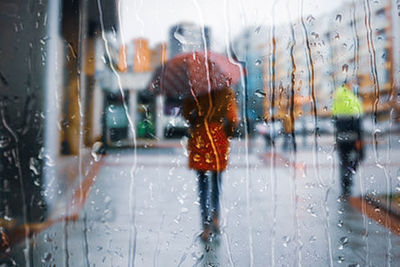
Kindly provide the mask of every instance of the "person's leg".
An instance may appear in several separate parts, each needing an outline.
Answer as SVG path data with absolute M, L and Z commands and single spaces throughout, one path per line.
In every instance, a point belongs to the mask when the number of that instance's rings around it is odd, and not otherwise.
M 211 202 L 211 217 L 213 225 L 217 230 L 219 226 L 220 203 L 221 181 L 222 177 L 222 173 L 214 171 L 212 172 L 211 181 L 211 190 L 210 194 Z
M 200 208 L 202 223 L 203 225 L 207 223 L 208 219 L 208 209 L 209 205 L 208 196 L 208 178 L 205 171 L 197 171 L 198 185 L 199 200 L 200 204 Z
M 351 155 L 350 157 L 351 150 L 348 146 L 350 145 L 348 144 L 341 144 L 338 149 L 340 163 L 339 161 L 340 171 L 340 175 L 342 194 L 344 196 L 350 196 L 351 194 L 352 181 L 353 169 L 354 167 L 351 160 Z

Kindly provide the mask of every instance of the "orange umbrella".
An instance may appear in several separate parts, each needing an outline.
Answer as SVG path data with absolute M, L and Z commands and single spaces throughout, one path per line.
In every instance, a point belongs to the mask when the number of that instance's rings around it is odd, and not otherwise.
M 196 95 L 204 94 L 212 90 L 216 90 L 223 89 L 239 81 L 240 75 L 240 66 L 238 63 L 231 61 L 226 57 L 220 54 L 209 51 L 207 52 L 197 52 L 181 54 L 173 58 L 168 61 L 156 71 L 151 83 L 151 90 L 157 93 L 161 93 L 170 96 L 184 96 L 189 94 Z

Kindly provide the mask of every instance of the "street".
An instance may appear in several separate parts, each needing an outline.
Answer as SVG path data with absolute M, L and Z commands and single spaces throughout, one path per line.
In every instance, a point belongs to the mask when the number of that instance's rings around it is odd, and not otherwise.
M 314 137 L 308 136 L 304 145 L 299 139 L 296 154 L 292 151 L 282 151 L 279 140 L 274 148 L 266 149 L 262 139 L 244 140 L 234 140 L 231 145 L 231 161 L 222 181 L 222 234 L 206 244 L 202 243 L 199 237 L 201 230 L 195 173 L 187 168 L 187 155 L 185 140 L 178 140 L 169 147 L 111 151 L 99 159 L 100 166 L 77 220 L 65 220 L 53 224 L 33 237 L 30 247 L 31 253 L 17 252 L 14 258 L 20 264 L 27 260 L 36 266 L 258 266 L 399 266 L 400 248 L 399 236 L 363 214 L 339 197 L 340 188 L 338 182 L 337 157 L 331 136 Z M 400 164 L 400 154 L 399 135 L 383 136 L 376 147 L 368 145 L 366 158 L 355 176 L 353 195 L 357 197 L 367 193 L 381 194 L 396 190 L 398 186 L 397 174 Z M 22 241 L 20 248 L 25 247 L 27 243 Z

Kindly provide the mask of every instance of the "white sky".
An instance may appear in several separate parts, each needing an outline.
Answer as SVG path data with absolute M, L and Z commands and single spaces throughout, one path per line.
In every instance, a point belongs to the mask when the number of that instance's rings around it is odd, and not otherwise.
M 134 38 L 141 37 L 147 38 L 152 46 L 157 43 L 168 40 L 168 31 L 170 26 L 182 22 L 191 22 L 201 25 L 209 26 L 211 29 L 211 36 L 216 49 L 223 48 L 228 41 L 233 39 L 241 30 L 247 26 L 272 24 L 272 6 L 276 3 L 274 10 L 276 24 L 282 23 L 288 21 L 291 16 L 292 19 L 300 17 L 301 11 L 301 4 L 303 3 L 303 11 L 304 17 L 311 15 L 315 17 L 336 8 L 347 0 L 326 1 L 328 0 L 288 0 L 286 1 L 278 0 L 168 0 L 120 0 L 121 28 L 125 43 Z

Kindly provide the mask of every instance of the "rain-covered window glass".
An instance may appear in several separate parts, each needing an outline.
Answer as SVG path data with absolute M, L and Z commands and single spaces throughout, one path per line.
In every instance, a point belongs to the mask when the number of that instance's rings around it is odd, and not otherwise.
M 213 1 L 153 0 L 139 1 L 117 0 L 3 0 L 0 6 L 0 266 L 398 266 L 400 253 L 400 106 L 398 97 L 400 82 L 400 0 L 278 1 L 253 0 Z

